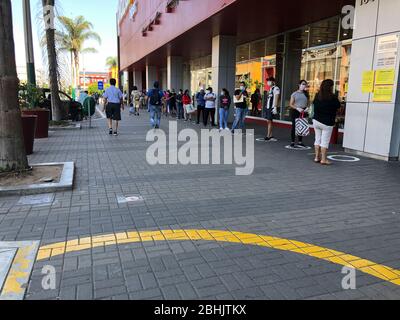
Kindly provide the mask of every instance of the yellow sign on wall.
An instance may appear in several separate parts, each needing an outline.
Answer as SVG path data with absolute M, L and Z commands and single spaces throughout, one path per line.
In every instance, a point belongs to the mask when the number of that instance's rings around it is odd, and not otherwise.
M 375 72 L 373 71 L 365 71 L 363 72 L 362 81 L 362 93 L 372 93 L 374 89 Z
M 376 71 L 375 85 L 394 85 L 395 81 L 395 69 L 382 69 Z
M 382 85 L 380 86 L 375 86 L 374 91 L 374 97 L 373 101 L 376 102 L 392 102 L 393 96 L 393 92 L 394 88 L 393 85 Z

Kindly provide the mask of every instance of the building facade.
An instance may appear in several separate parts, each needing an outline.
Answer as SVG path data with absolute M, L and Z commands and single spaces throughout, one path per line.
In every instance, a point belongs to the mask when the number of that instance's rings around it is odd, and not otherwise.
M 400 95 L 397 91 L 399 72 L 398 50 L 399 46 L 400 21 L 392 12 L 400 12 L 400 0 L 310 0 L 301 2 L 285 0 L 278 3 L 268 0 L 121 0 L 118 10 L 117 19 L 120 48 L 120 66 L 126 77 L 128 89 L 135 85 L 142 89 L 149 89 L 157 79 L 164 89 L 189 89 L 194 94 L 201 87 L 212 86 L 216 93 L 225 87 L 231 92 L 244 80 L 252 92 L 258 87 L 262 92 L 269 90 L 266 79 L 271 76 L 275 77 L 282 91 L 280 119 L 277 123 L 289 125 L 289 100 L 301 79 L 309 80 L 311 98 L 315 96 L 322 81 L 329 78 L 334 80 L 336 92 L 343 104 L 337 118 L 338 127 L 343 136 L 343 146 L 350 151 L 386 160 L 398 160 L 400 148 Z M 261 105 L 258 111 L 247 120 L 263 122 Z
M 80 72 L 79 79 L 79 86 L 84 89 L 87 89 L 91 84 L 100 82 L 100 81 L 104 83 L 104 84 L 108 83 L 109 78 L 109 74 L 106 72 L 91 72 L 85 71 L 87 72 Z

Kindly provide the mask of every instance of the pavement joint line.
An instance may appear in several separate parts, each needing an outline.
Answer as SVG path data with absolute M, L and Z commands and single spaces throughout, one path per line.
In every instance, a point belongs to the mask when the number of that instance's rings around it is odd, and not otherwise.
M 37 261 L 45 260 L 57 256 L 69 253 L 105 246 L 132 243 L 155 241 L 209 241 L 233 243 L 238 243 L 269 248 L 284 251 L 301 254 L 318 259 L 339 265 L 353 268 L 364 273 L 399 286 L 400 286 L 400 271 L 381 264 L 342 252 L 299 241 L 263 235 L 231 231 L 211 230 L 162 230 L 158 231 L 146 231 L 124 232 L 113 234 L 100 235 L 51 244 L 40 247 L 37 257 Z

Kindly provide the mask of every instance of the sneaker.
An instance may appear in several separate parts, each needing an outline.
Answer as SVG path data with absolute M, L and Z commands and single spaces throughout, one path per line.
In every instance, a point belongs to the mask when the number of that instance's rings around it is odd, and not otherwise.
M 109 129 L 109 135 L 112 135 L 113 133 L 113 129 Z
M 116 132 L 114 132 L 114 136 L 118 136 L 118 133 Z
M 224 129 L 227 131 L 231 131 L 231 129 L 229 129 L 228 127 Z
M 295 147 L 295 143 L 293 141 L 290 145 L 290 147 L 294 148 Z
M 276 138 L 272 137 L 267 137 L 266 136 L 265 141 L 270 142 L 277 142 L 278 140 Z
M 159 129 L 159 126 L 157 125 L 156 124 L 155 129 Z
M 305 148 L 306 147 L 304 143 L 300 142 L 299 144 L 298 142 L 298 146 Z

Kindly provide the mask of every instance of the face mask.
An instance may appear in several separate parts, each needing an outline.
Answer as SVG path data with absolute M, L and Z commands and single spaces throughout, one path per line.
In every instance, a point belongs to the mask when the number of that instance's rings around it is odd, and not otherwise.
M 244 88 L 246 87 L 242 86 L 241 85 L 240 90 L 244 91 L 246 89 Z
M 206 94 L 210 94 L 211 93 L 208 89 L 206 92 Z
M 272 86 L 272 82 L 270 81 L 267 82 L 268 86 Z
M 225 94 L 225 92 L 222 91 L 221 94 L 223 97 Z

